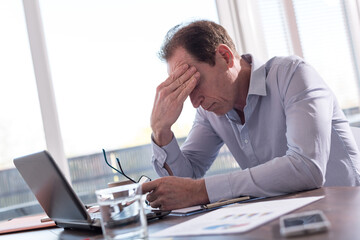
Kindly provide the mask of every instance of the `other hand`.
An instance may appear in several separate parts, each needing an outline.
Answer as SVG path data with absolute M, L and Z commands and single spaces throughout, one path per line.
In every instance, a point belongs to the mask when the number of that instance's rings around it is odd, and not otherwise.
M 205 179 L 199 179 L 195 180 L 190 178 L 185 178 L 170 176 L 160 178 L 153 181 L 142 184 L 143 195 L 148 192 L 147 199 L 150 203 L 150 206 L 154 208 L 159 208 L 162 210 L 172 210 L 196 205 L 205 204 L 209 203 L 209 201 L 205 185 Z

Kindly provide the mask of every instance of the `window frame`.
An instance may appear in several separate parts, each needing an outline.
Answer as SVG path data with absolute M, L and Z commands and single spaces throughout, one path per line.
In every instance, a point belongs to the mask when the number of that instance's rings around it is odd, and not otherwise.
M 48 150 L 60 168 L 67 180 L 71 183 L 69 167 L 65 155 L 61 133 L 53 86 L 51 74 L 49 65 L 48 56 L 44 35 L 40 9 L 38 0 L 23 0 L 23 4 L 27 29 L 35 77 L 36 81 L 40 107 L 44 130 L 46 146 Z
M 354 54 L 355 56 L 353 60 L 355 65 L 356 66 L 360 66 L 360 0 L 342 0 L 344 5 L 344 10 L 346 14 L 346 19 L 348 26 L 350 30 L 350 40 L 352 43 Z M 360 67 L 356 68 L 356 75 L 359 80 L 360 81 Z M 356 82 L 358 85 L 358 90 L 360 93 L 360 82 Z

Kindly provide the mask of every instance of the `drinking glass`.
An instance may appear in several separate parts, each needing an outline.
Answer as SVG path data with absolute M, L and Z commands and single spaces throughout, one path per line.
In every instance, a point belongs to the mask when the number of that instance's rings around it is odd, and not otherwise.
M 145 215 L 143 204 L 144 200 L 144 196 L 142 193 L 141 184 L 136 183 L 113 187 L 96 191 L 97 201 L 99 205 L 101 214 L 101 224 L 104 237 L 109 240 L 122 239 L 146 239 L 148 235 L 147 230 L 147 221 Z

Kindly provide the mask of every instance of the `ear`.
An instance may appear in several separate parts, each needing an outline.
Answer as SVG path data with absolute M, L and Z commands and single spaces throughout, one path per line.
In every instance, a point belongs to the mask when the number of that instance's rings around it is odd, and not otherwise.
M 231 50 L 228 46 L 224 44 L 220 44 L 217 48 L 217 51 L 215 52 L 219 53 L 220 57 L 226 62 L 228 68 L 229 68 L 233 67 L 234 63 L 234 56 Z

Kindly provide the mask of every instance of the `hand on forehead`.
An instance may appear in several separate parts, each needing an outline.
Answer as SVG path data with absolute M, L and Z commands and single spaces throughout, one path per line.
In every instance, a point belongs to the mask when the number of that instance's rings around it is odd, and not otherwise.
M 168 67 L 168 73 L 169 75 L 177 69 L 177 68 L 182 67 L 182 65 L 186 64 L 189 66 L 196 66 L 197 61 L 184 49 L 180 47 L 176 50 L 171 58 L 167 61 Z

